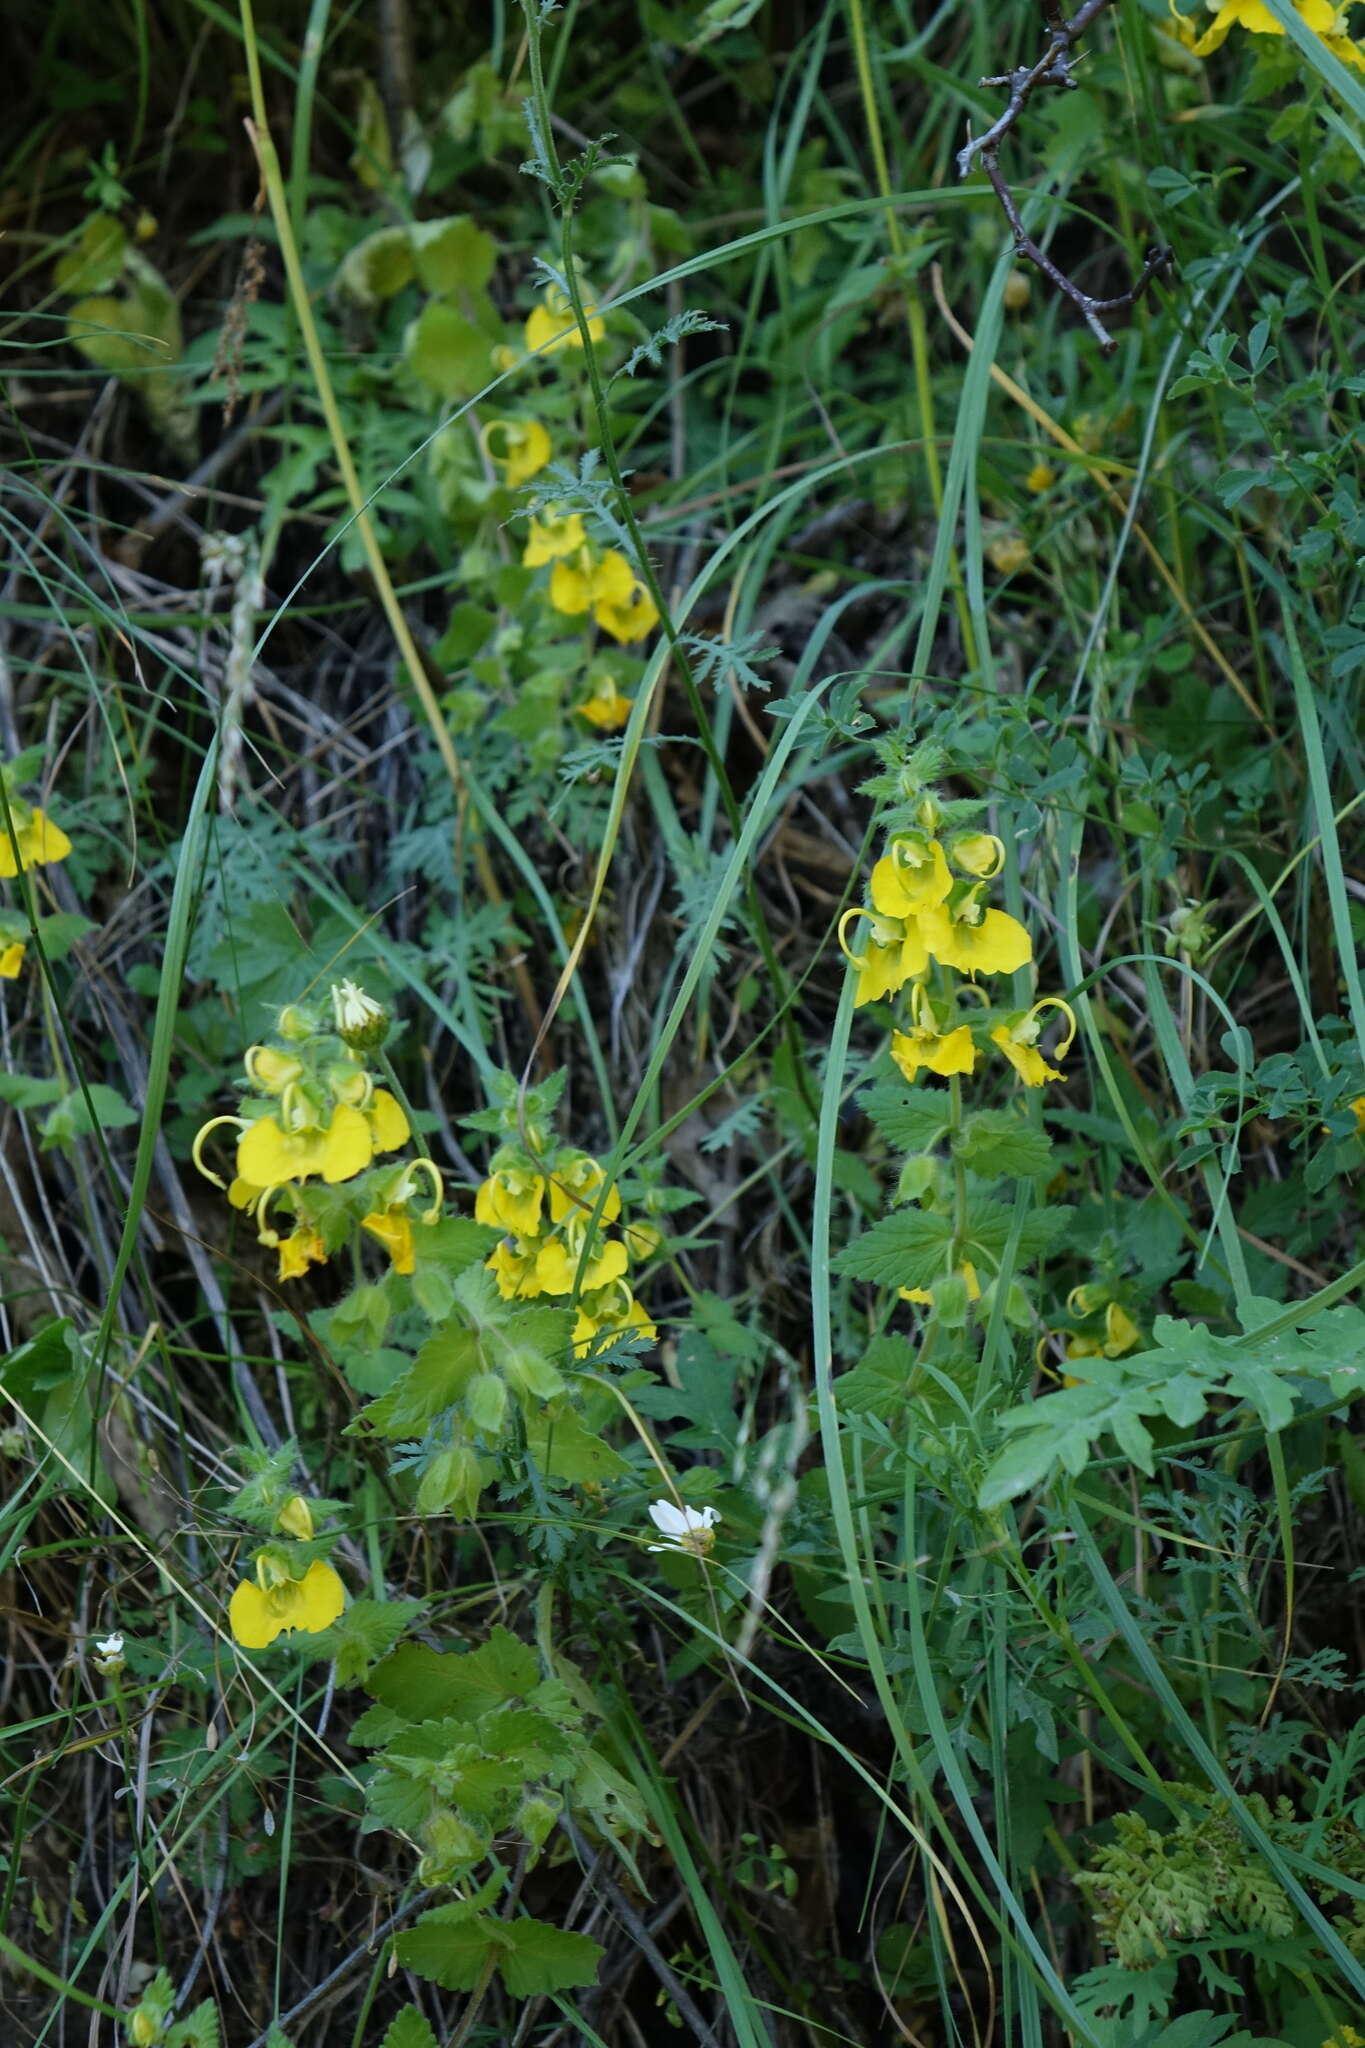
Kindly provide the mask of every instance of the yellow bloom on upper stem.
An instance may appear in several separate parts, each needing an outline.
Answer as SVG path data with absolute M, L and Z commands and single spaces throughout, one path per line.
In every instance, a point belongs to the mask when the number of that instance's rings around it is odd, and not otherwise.
M 586 533 L 582 516 L 576 512 L 561 516 L 548 515 L 543 518 L 531 517 L 528 537 L 522 556 L 522 566 L 537 567 L 570 555 L 585 545 Z
M 550 285 L 544 293 L 542 303 L 534 309 L 526 321 L 524 333 L 525 347 L 528 352 L 553 353 L 566 346 L 583 348 L 583 337 L 575 319 L 570 300 L 558 286 Z M 595 345 L 606 338 L 606 325 L 592 304 L 584 304 L 589 338 Z
M 1003 842 L 993 834 L 974 832 L 959 835 L 950 841 L 948 851 L 952 863 L 962 871 L 980 880 L 994 879 L 1003 869 L 1006 857 Z
M 596 596 L 592 615 L 599 627 L 622 645 L 644 638 L 659 622 L 659 612 L 648 589 L 629 569 L 622 556 L 615 557 L 626 568 L 630 586 L 623 595 L 616 586 L 611 594 Z M 619 586 L 619 576 L 613 584 Z
M 1177 35 L 1182 43 L 1200 58 L 1218 49 L 1235 26 L 1253 34 L 1281 36 L 1286 32 L 1262 0 L 1205 0 L 1215 19 L 1201 36 L 1188 17 L 1177 11 L 1172 0 L 1171 9 Z M 1346 32 L 1347 9 L 1333 4 L 1333 0 L 1292 0 L 1300 20 L 1344 62 L 1365 70 L 1365 50 Z
M 944 901 L 952 889 L 952 878 L 939 840 L 913 833 L 893 836 L 883 857 L 874 866 L 871 878 L 871 895 L 874 908 L 884 916 L 903 919 L 914 917 Z
M 475 1215 L 478 1222 L 524 1237 L 534 1236 L 539 1229 L 546 1182 L 540 1175 L 509 1168 L 492 1173 L 481 1185 L 476 1194 Z
M 341 1616 L 345 1603 L 344 1585 L 332 1565 L 315 1559 L 301 1580 L 286 1580 L 265 1589 L 259 1583 L 244 1581 L 235 1589 L 229 1604 L 229 1623 L 234 1640 L 245 1649 L 262 1649 L 273 1643 L 280 1634 L 300 1630 L 311 1635 L 322 1632 Z
M 15 979 L 20 973 L 26 950 L 24 942 L 14 941 L 4 945 L 0 952 L 0 978 Z
M 380 1241 L 388 1252 L 392 1271 L 410 1275 L 415 1269 L 415 1250 L 412 1223 L 406 1208 L 392 1205 L 381 1211 L 373 1211 L 361 1219 L 361 1227 Z
M 410 1135 L 410 1127 L 405 1113 L 395 1097 L 385 1089 L 375 1089 L 365 1112 L 372 1135 L 374 1152 L 383 1152 L 396 1150 L 406 1143 Z
M 528 481 L 542 470 L 552 457 L 552 443 L 548 431 L 539 420 L 497 419 L 486 423 L 480 438 L 491 460 L 504 471 L 504 485 L 513 489 Z M 496 434 L 504 452 L 498 453 L 493 441 Z
M 572 1342 L 576 1355 L 583 1357 L 592 1351 L 599 1336 L 634 1335 L 648 1342 L 657 1340 L 657 1328 L 637 1301 L 623 1279 L 596 1292 L 580 1296 Z
M 37 865 L 57 863 L 67 858 L 72 850 L 72 843 L 65 833 L 47 817 L 40 808 L 31 808 L 20 799 L 10 798 L 10 806 L 20 858 L 16 867 L 15 848 L 8 830 L 0 818 L 0 878 L 10 878 Z
M 947 901 L 921 914 L 918 927 L 930 955 L 942 964 L 967 974 L 1014 972 L 1032 959 L 1032 942 L 1026 928 L 1006 913 L 982 906 L 977 891 L 968 891 L 955 905 Z
M 906 982 L 927 971 L 929 956 L 918 919 L 885 918 L 867 909 L 850 909 L 840 920 L 837 940 L 848 961 L 859 971 L 853 1004 L 858 1007 L 897 992 Z M 858 918 L 867 919 L 871 933 L 863 951 L 855 954 L 843 936 L 849 923 Z
M 237 1145 L 237 1178 L 263 1188 L 320 1175 L 330 1185 L 352 1178 L 370 1164 L 374 1148 L 370 1127 L 362 1111 L 345 1104 L 335 1107 L 328 1127 L 305 1125 L 285 1131 L 274 1116 L 264 1116 L 247 1127 Z

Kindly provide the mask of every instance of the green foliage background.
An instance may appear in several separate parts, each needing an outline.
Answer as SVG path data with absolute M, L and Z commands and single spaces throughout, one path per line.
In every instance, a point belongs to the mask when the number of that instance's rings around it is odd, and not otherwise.
M 73 851 L 3 882 L 0 1113 L 0 1565 L 6 1656 L 0 1750 L 0 2022 L 6 2040 L 214 2048 L 889 2041 L 1128 2048 L 1353 2048 L 1365 2030 L 1360 1229 L 1365 1089 L 1361 208 L 1365 9 L 1253 8 L 1203 57 L 1155 0 L 1097 9 L 1069 90 L 1033 91 L 1000 154 L 1030 236 L 1092 299 L 1121 299 L 1154 245 L 1171 259 L 1102 348 L 1068 299 L 1018 256 L 985 175 L 956 163 L 1047 35 L 1032 4 L 915 8 L 906 0 L 573 0 L 559 8 L 17 2 L 7 22 L 0 732 L 7 837 L 39 803 Z M 345 976 L 392 1014 L 382 1061 L 446 1193 L 408 1276 L 364 1236 L 360 1189 L 328 1190 L 314 1270 L 284 1281 L 245 1217 L 193 1171 L 195 1132 L 235 1107 L 243 1053 Z M 981 997 L 1004 1015 L 1062 996 L 1078 1023 L 1063 1082 L 1023 1089 L 1002 1061 L 907 1082 L 886 1057 L 896 1001 L 856 1007 L 837 936 L 889 834 L 921 818 L 925 798 L 1006 848 L 994 900 L 1031 930 L 1036 969 Z M 592 1155 L 647 1233 L 631 1277 L 654 1331 L 574 1352 L 570 1300 L 504 1301 L 482 1268 L 499 1232 L 472 1217 L 500 1147 L 533 1162 L 560 1145 Z M 661 623 L 629 642 L 555 607 L 547 570 L 522 561 L 528 519 L 569 515 L 630 564 Z M 243 1652 L 226 1609 L 260 1544 L 292 1583 L 327 1559 L 350 1595 L 335 1626 Z M 658 1501 L 718 1514 L 712 1548 L 650 1550 Z M 550 462 L 512 485 L 493 426 L 544 425 Z M 553 290 L 579 345 L 529 353 L 524 322 Z

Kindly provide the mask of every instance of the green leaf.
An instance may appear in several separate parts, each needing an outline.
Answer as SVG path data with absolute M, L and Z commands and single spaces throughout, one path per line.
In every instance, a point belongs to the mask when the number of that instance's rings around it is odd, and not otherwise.
M 0 1099 L 24 1110 L 47 1105 L 58 1100 L 63 1092 L 61 1082 L 54 1078 L 0 1072 Z
M 599 1944 L 585 1936 L 529 1918 L 506 1923 L 511 1949 L 499 1956 L 497 1967 L 510 1996 L 531 1997 L 595 1984 L 603 1950 Z
M 80 295 L 106 292 L 116 281 L 122 271 L 127 244 L 124 230 L 114 216 L 100 212 L 86 220 L 74 245 L 57 258 L 53 271 L 53 284 L 59 292 Z
M 370 234 L 349 251 L 336 273 L 335 288 L 362 308 L 372 308 L 397 294 L 415 275 L 414 255 L 408 229 L 393 225 Z
M 91 1083 L 88 1090 L 89 1100 L 78 1090 L 71 1091 L 53 1108 L 41 1126 L 41 1142 L 45 1149 L 69 1142 L 77 1136 L 89 1136 L 96 1127 L 106 1131 L 139 1123 L 138 1112 L 114 1089 L 102 1083 Z
M 526 1419 L 527 1446 L 544 1475 L 573 1484 L 601 1484 L 612 1478 L 626 1476 L 632 1469 L 624 1458 L 586 1428 L 566 1400 Z
M 471 1916 L 466 1904 L 456 1903 L 426 1911 L 411 1928 L 398 1934 L 394 1944 L 399 1964 L 452 1992 L 472 1991 L 480 1981 L 490 1952 L 505 1945 L 505 1924 L 482 1915 Z
M 409 2005 L 394 2018 L 384 2035 L 379 2048 L 438 2048 L 437 2039 L 428 2022 L 413 2005 Z
M 448 1717 L 475 1718 L 511 1700 L 522 1700 L 536 1685 L 539 1674 L 536 1654 L 499 1624 L 479 1650 L 462 1653 L 441 1653 L 419 1644 L 404 1644 L 369 1673 L 364 1685 L 371 1696 L 417 1722 Z
M 495 241 L 466 214 L 415 224 L 409 232 L 418 281 L 432 294 L 482 291 L 491 277 L 497 252 Z
M 888 1215 L 850 1244 L 833 1261 L 834 1270 L 854 1278 L 885 1286 L 926 1287 L 946 1269 L 954 1229 L 948 1216 L 906 1208 Z
M 38 919 L 38 932 L 45 952 L 50 960 L 57 961 L 64 959 L 75 945 L 97 928 L 93 921 L 76 912 L 61 912 Z
M 404 344 L 404 357 L 411 371 L 441 399 L 450 402 L 472 397 L 491 377 L 491 348 L 489 336 L 450 304 L 439 300 L 431 302 L 408 328 Z
M 324 1643 L 328 1655 L 335 1658 L 337 1682 L 343 1687 L 358 1682 L 369 1668 L 388 1655 L 403 1632 L 423 1609 L 423 1601 L 407 1599 L 389 1601 L 361 1597 L 352 1602 L 343 1615 L 319 1640 Z
M 900 1413 L 918 1370 L 918 1351 L 905 1336 L 885 1332 L 871 1340 L 857 1365 L 836 1380 L 834 1392 L 839 1409 L 846 1414 L 872 1413 L 890 1422 Z
M 965 1164 L 982 1177 L 1012 1177 L 1031 1178 L 1049 1172 L 1053 1144 L 1045 1132 L 1033 1128 L 1013 1112 L 1002 1110 L 980 1110 L 966 1117 L 956 1149 Z
M 858 1097 L 859 1106 L 892 1148 L 907 1154 L 918 1154 L 928 1150 L 942 1137 L 950 1121 L 949 1096 L 945 1089 L 878 1085 L 865 1090 Z
M 359 1419 L 377 1434 L 399 1439 L 423 1430 L 434 1417 L 455 1405 L 481 1366 L 478 1335 L 462 1324 L 452 1323 L 437 1331 L 419 1350 L 412 1365 L 397 1385 L 364 1408 Z

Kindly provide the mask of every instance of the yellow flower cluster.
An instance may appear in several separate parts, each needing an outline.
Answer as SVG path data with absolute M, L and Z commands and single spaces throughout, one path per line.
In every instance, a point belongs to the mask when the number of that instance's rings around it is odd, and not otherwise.
M 631 1256 L 645 1257 L 658 1246 L 658 1232 L 646 1224 L 621 1225 L 621 1196 L 595 1158 L 570 1148 L 562 1148 L 546 1162 L 533 1162 L 529 1155 L 507 1146 L 497 1156 L 476 1197 L 475 1218 L 506 1233 L 486 1263 L 505 1299 L 578 1296 L 573 1343 L 578 1354 L 589 1354 L 599 1336 L 633 1333 L 652 1342 L 657 1330 L 635 1299 L 627 1279 Z M 610 1235 L 612 1225 L 620 1227 L 621 1236 Z
M 0 817 L 0 878 L 10 879 L 36 866 L 64 861 L 72 851 L 71 839 L 40 808 L 30 805 L 7 787 L 8 801 L 14 838 Z M 27 952 L 22 925 L 0 916 L 0 979 L 17 979 Z
M 410 1136 L 409 1120 L 392 1093 L 375 1085 L 362 1049 L 347 1038 L 365 1037 L 369 1022 L 383 1012 L 348 982 L 333 990 L 333 1029 L 297 1004 L 281 1013 L 277 1043 L 250 1046 L 243 1060 L 250 1094 L 240 1116 L 214 1117 L 198 1132 L 192 1153 L 197 1167 L 219 1187 L 226 1185 L 203 1161 L 202 1146 L 212 1131 L 228 1126 L 238 1131 L 234 1177 L 226 1189 L 231 1204 L 256 1219 L 258 1241 L 278 1251 L 280 1282 L 298 1277 L 329 1255 L 322 1229 L 323 1207 L 309 1198 L 309 1181 L 335 1186 L 369 1174 L 363 1188 L 369 1204 L 360 1226 L 386 1248 L 394 1271 L 411 1273 L 416 1263 L 410 1203 L 423 1180 L 431 1200 L 419 1220 L 432 1223 L 439 1214 L 443 1191 L 439 1170 L 425 1157 L 369 1173 L 377 1156 L 404 1147 Z M 271 1207 L 279 1201 L 294 1214 L 294 1229 L 283 1238 L 270 1221 Z
M 969 976 L 1013 972 L 1032 960 L 1031 938 L 1019 921 L 985 903 L 985 885 L 1002 871 L 1005 849 L 994 835 L 968 831 L 943 843 L 926 829 L 895 832 L 871 874 L 871 906 L 849 911 L 840 922 L 840 945 L 858 973 L 855 1006 L 883 999 L 912 984 L 910 1028 L 893 1032 L 890 1056 L 911 1083 L 922 1070 L 944 1077 L 973 1074 L 979 1054 L 979 1027 L 940 1013 L 926 986 L 931 962 Z M 1056 1009 L 1067 1019 L 1058 1054 L 1068 1051 L 1076 1028 L 1073 1014 L 1065 1002 L 1049 996 L 1026 1010 L 1007 1013 L 985 1033 L 1028 1087 L 1064 1077 L 1037 1049 L 1045 1011 Z M 844 936 L 849 925 L 861 918 L 868 925 L 861 951 L 853 951 Z
M 1178 38 L 1195 56 L 1203 57 L 1218 49 L 1235 26 L 1255 35 L 1282 36 L 1286 32 L 1262 0 L 1205 0 L 1205 7 L 1215 15 L 1213 21 L 1201 35 L 1188 17 L 1180 12 L 1170 0 L 1172 16 Z M 1347 32 L 1348 7 L 1333 4 L 1333 0 L 1293 0 L 1294 11 L 1305 25 L 1340 61 L 1365 71 L 1365 49 Z

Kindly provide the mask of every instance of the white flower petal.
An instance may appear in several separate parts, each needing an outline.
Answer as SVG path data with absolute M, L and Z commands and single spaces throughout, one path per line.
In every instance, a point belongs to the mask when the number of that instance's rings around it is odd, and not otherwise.
M 647 1512 L 658 1531 L 671 1536 L 683 1535 L 692 1525 L 688 1518 L 691 1510 L 677 1508 L 670 1502 L 664 1500 L 650 1504 Z

